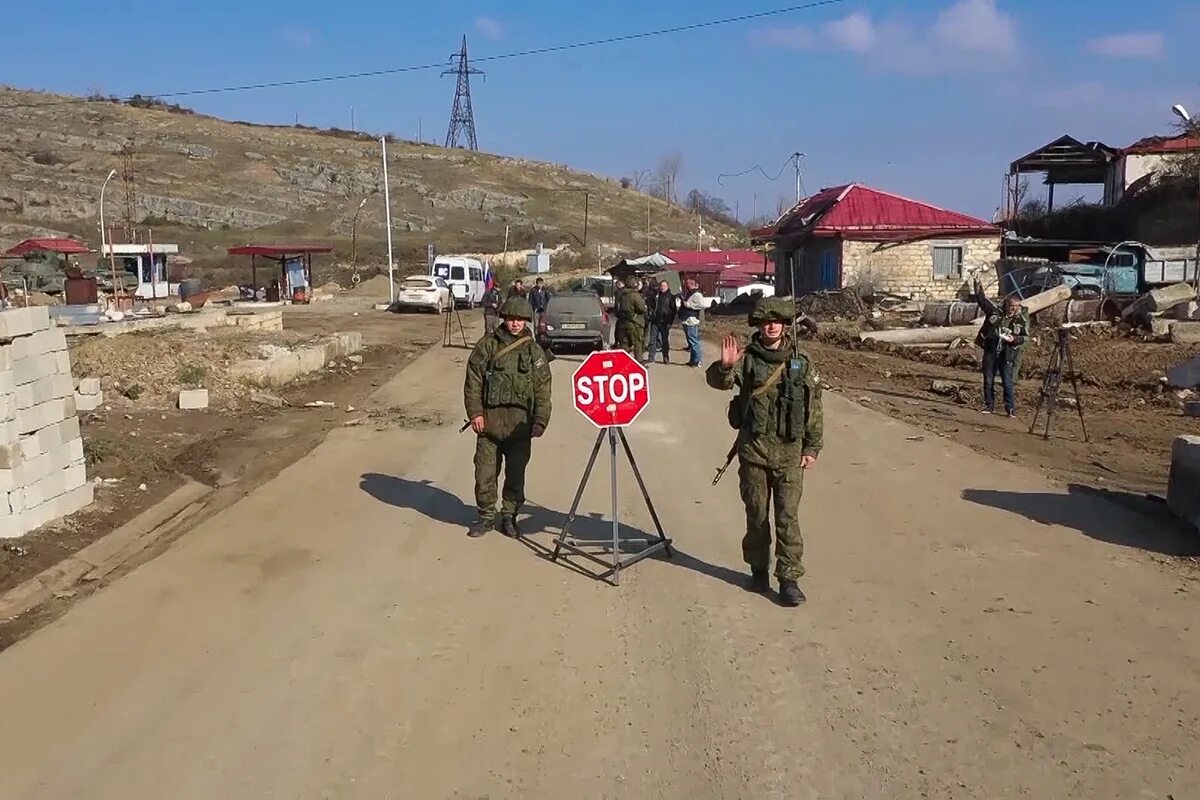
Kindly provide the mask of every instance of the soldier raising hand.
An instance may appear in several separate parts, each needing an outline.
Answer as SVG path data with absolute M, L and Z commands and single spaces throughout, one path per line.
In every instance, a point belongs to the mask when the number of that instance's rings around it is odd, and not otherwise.
M 749 316 L 749 324 L 757 329 L 743 353 L 735 336 L 724 337 L 720 359 L 708 367 L 705 380 L 712 388 L 737 391 L 728 408 L 729 424 L 739 431 L 736 452 L 739 462 L 739 484 L 748 522 L 742 544 L 744 560 L 751 566 L 750 588 L 761 593 L 770 590 L 771 523 L 773 510 L 776 545 L 775 574 L 782 604 L 795 607 L 806 601 L 797 581 L 803 574 L 803 539 L 797 518 L 805 470 L 814 466 L 823 444 L 823 418 L 820 381 L 815 365 L 797 350 L 788 330 L 795 313 L 790 301 L 764 297 Z

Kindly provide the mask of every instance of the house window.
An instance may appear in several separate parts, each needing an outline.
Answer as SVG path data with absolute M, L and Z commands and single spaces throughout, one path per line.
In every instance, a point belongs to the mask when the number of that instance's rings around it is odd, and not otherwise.
M 961 277 L 963 260 L 963 247 L 934 247 L 932 251 L 933 261 L 933 278 L 938 279 L 956 279 Z

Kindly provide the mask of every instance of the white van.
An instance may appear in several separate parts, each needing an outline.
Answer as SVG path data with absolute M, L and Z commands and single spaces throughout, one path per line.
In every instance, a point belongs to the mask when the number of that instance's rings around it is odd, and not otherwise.
M 432 275 L 442 278 L 450 287 L 453 296 L 457 305 L 472 308 L 481 303 L 486 290 L 485 279 L 486 266 L 477 259 L 457 256 L 437 256 L 432 267 Z

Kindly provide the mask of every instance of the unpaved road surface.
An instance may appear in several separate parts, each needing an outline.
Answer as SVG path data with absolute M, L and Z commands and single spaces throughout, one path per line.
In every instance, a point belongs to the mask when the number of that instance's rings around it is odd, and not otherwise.
M 380 389 L 387 402 L 445 415 L 446 423 L 377 432 L 365 427 L 337 430 L 309 456 L 176 542 L 172 548 L 0 655 L 4 724 L 0 728 L 0 798 L 909 798 L 1184 798 L 1200 796 L 1195 754 L 1200 728 L 1200 587 L 1185 567 L 1152 555 L 1178 549 L 1177 533 L 1119 506 L 1051 484 L 1033 470 L 997 461 L 831 395 L 827 398 L 827 449 L 809 478 L 802 514 L 808 542 L 808 606 L 792 611 L 739 588 L 741 511 L 732 474 L 714 490 L 709 481 L 728 444 L 721 398 L 685 367 L 653 367 L 654 401 L 629 436 L 679 555 L 636 564 L 616 589 L 602 585 L 496 534 L 471 542 L 462 534 L 471 517 L 471 439 L 456 434 L 463 352 L 434 349 Z M 569 408 L 567 382 L 573 363 L 555 363 L 557 411 L 547 436 L 535 446 L 526 532 L 543 545 L 564 518 L 595 432 Z M 585 494 L 582 533 L 606 534 L 607 470 Z M 651 523 L 623 468 L 621 513 L 631 527 L 648 531 Z

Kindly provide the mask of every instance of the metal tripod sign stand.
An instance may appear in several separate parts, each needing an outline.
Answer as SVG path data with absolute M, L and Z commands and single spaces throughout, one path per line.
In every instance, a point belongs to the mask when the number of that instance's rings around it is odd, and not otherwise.
M 1089 441 L 1070 345 L 1070 337 L 1067 329 L 1060 327 L 1057 332 L 1057 343 L 1049 361 L 1033 419 L 1029 431 L 1032 434 L 1037 426 L 1039 417 L 1044 406 L 1046 411 L 1045 426 L 1042 436 L 1045 440 L 1050 438 L 1052 423 L 1062 382 L 1064 366 L 1072 388 L 1074 402 L 1081 424 L 1084 442 Z
M 442 348 L 453 347 L 453 324 L 456 319 L 461 336 L 464 348 L 470 348 L 467 339 L 464 327 L 456 300 L 453 294 L 451 294 L 451 308 L 444 316 L 443 337 Z
M 557 562 L 564 549 L 591 561 L 606 569 L 593 577 L 619 585 L 620 571 L 661 550 L 671 557 L 674 553 L 664 531 L 623 429 L 632 424 L 649 403 L 648 372 L 644 366 L 622 349 L 591 353 L 576 370 L 572 377 L 573 406 L 599 430 L 595 442 L 566 520 L 556 540 L 551 560 Z M 635 554 L 622 560 L 622 539 L 620 533 L 617 484 L 618 440 L 629 463 L 655 526 L 657 539 Z M 611 521 L 611 542 L 573 538 L 570 533 L 583 495 L 606 437 L 610 456 Z M 611 559 L 607 560 L 601 557 L 607 549 L 611 549 Z M 589 548 L 602 548 L 599 556 Z
M 643 559 L 662 551 L 672 558 L 674 554 L 670 540 L 666 537 L 652 501 L 622 428 L 611 426 L 599 431 L 566 520 L 556 540 L 551 560 L 556 562 L 564 549 L 606 568 L 601 573 L 593 573 L 598 580 L 610 580 L 614 586 L 619 585 L 621 571 Z M 611 524 L 611 543 L 605 541 L 600 555 L 583 548 L 602 546 L 599 541 L 574 539 L 569 533 L 602 444 L 607 437 L 610 457 Z M 622 543 L 630 540 L 621 538 L 617 504 L 618 490 L 617 486 L 618 438 L 628 460 L 655 527 L 657 539 L 635 554 L 622 558 Z M 605 560 L 602 555 L 611 548 L 611 560 Z

